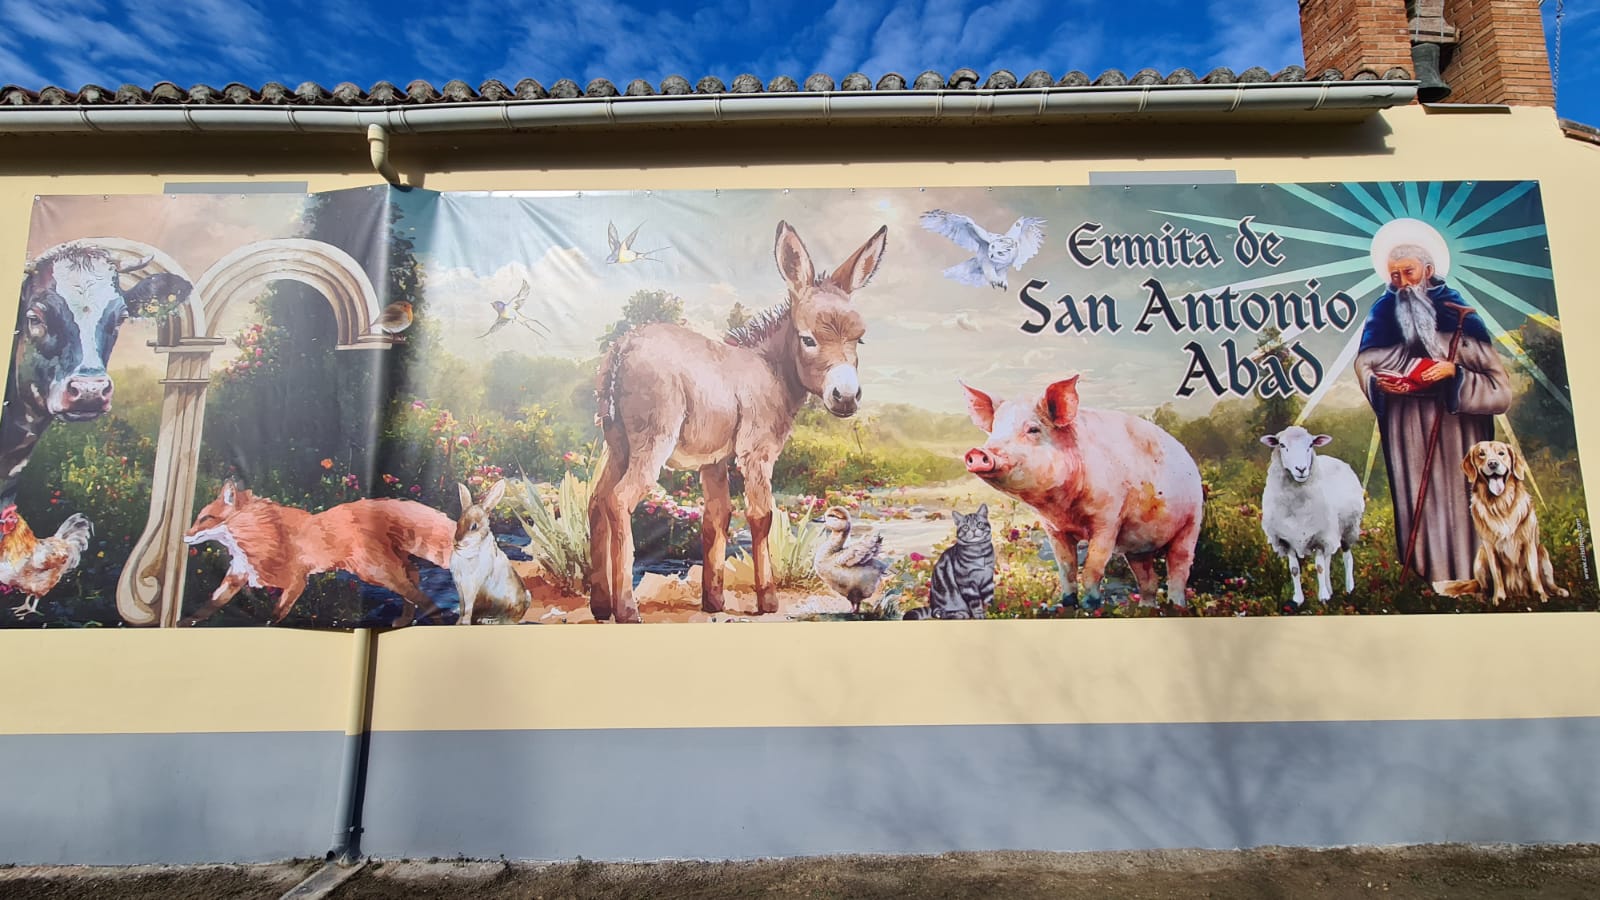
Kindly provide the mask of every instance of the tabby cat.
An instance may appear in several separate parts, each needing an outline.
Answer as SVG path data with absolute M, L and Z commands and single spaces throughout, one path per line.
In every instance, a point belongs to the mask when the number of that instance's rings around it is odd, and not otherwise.
M 994 597 L 996 559 L 987 507 L 984 503 L 972 514 L 953 513 L 956 525 L 956 543 L 942 553 L 935 563 L 928 606 L 906 611 L 905 619 L 962 619 L 985 618 L 987 607 Z

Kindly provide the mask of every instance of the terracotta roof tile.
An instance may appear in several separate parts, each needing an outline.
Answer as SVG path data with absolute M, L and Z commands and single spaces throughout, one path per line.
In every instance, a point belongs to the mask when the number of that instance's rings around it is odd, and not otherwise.
M 764 85 L 759 77 L 746 73 L 735 78 L 730 86 L 713 75 L 692 82 L 680 75 L 667 76 L 657 87 L 644 79 L 631 80 L 624 91 L 607 79 L 593 79 L 585 87 L 570 79 L 560 79 L 548 89 L 532 78 L 521 79 L 513 88 L 498 80 L 486 81 L 476 89 L 463 80 L 450 80 L 437 89 L 426 80 L 411 81 L 403 90 L 384 80 L 365 90 L 350 82 L 342 82 L 330 90 L 315 82 L 305 82 L 293 89 L 273 81 L 256 88 L 235 82 L 218 89 L 202 83 L 185 89 L 165 80 L 147 88 L 127 83 L 115 90 L 91 83 L 75 91 L 54 85 L 35 90 L 12 84 L 0 86 L 0 107 L 93 105 L 202 104 L 333 106 L 380 106 L 541 100 L 654 95 L 787 93 L 803 90 L 793 77 L 781 74 Z M 884 73 L 874 84 L 865 73 L 850 73 L 839 83 L 823 72 L 805 78 L 803 91 L 879 91 L 992 90 L 1208 84 L 1212 85 L 1389 80 L 1411 80 L 1411 73 L 1397 67 L 1380 74 L 1369 67 L 1347 74 L 1333 68 L 1313 74 L 1293 64 L 1274 74 L 1258 66 L 1237 74 L 1225 67 L 1215 68 L 1202 77 L 1184 67 L 1165 74 L 1149 67 L 1131 76 L 1111 68 L 1092 78 L 1079 70 L 1068 71 L 1057 79 L 1045 70 L 1033 70 L 1020 80 L 1013 71 L 1001 69 L 984 76 L 970 68 L 957 68 L 948 77 L 930 69 L 909 80 L 900 73 Z

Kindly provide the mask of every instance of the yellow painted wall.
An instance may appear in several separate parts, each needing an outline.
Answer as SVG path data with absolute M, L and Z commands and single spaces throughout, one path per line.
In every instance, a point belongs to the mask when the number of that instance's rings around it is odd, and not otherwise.
M 1262 620 L 996 621 L 934 626 L 867 624 L 420 629 L 380 638 L 375 729 L 643 727 L 749 725 L 1239 721 L 1600 716 L 1600 615 L 1571 613 Z M 409 180 L 437 190 L 784 188 L 869 186 L 1085 184 L 1091 171 L 1232 169 L 1240 182 L 1535 179 L 1541 182 L 1582 448 L 1600 448 L 1600 357 L 1585 353 L 1587 335 L 1600 334 L 1600 310 L 1587 295 L 1600 276 L 1589 220 L 1600 202 L 1600 147 L 1565 139 L 1549 109 L 1445 113 L 1410 107 L 1340 126 L 1237 124 L 863 129 L 858 127 L 697 129 L 452 138 L 397 137 L 396 164 Z M 351 636 L 256 629 L 155 633 L 120 630 L 0 632 L 0 685 L 27 687 L 0 694 L 0 734 L 343 729 L 356 641 Z M 0 138 L 0 285 L 19 284 L 32 199 L 36 195 L 158 192 L 165 181 L 305 180 L 313 192 L 376 183 L 360 137 L 151 138 Z M 15 319 L 15 294 L 0 293 L 0 322 Z M 938 672 L 937 695 L 919 688 Z

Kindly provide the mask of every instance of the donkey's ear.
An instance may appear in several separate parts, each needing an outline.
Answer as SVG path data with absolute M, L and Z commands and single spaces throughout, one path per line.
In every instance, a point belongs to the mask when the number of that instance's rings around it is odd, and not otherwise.
M 795 230 L 785 221 L 780 221 L 776 233 L 775 256 L 779 272 L 791 288 L 802 288 L 811 286 L 815 281 L 815 270 L 809 253 Z
M 995 407 L 992 397 L 980 390 L 958 381 L 965 392 L 969 414 L 973 422 L 986 433 L 992 432 Z
M 881 263 L 886 247 L 887 225 L 883 226 L 856 251 L 839 266 L 830 279 L 837 288 L 847 295 L 852 294 L 867 285 Z

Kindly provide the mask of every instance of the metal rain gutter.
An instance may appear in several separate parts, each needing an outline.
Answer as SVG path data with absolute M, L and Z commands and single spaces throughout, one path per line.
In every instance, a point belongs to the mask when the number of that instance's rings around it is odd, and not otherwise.
M 1134 114 L 1223 113 L 1242 111 L 1373 111 L 1414 102 L 1418 82 L 1370 80 L 1357 82 L 1206 84 L 943 91 L 810 92 L 588 98 L 419 104 L 372 107 L 195 104 L 38 106 L 0 108 L 0 134 L 84 132 L 233 132 L 367 133 L 374 124 L 390 133 L 413 134 L 511 131 L 536 128 L 749 122 L 821 119 L 825 121 L 927 119 L 955 123 L 1013 118 L 1091 117 Z
M 557 127 L 675 125 L 816 120 L 828 122 L 913 120 L 952 124 L 1035 119 L 1088 119 L 1123 115 L 1228 114 L 1240 111 L 1375 111 L 1415 101 L 1418 82 L 1369 80 L 1352 82 L 1202 84 L 947 91 L 813 92 L 619 97 L 444 103 L 374 107 L 186 104 L 39 106 L 0 108 L 0 135 L 30 133 L 164 133 L 363 133 L 367 138 L 374 168 L 392 185 L 402 183 L 389 157 L 390 135 L 516 131 Z

